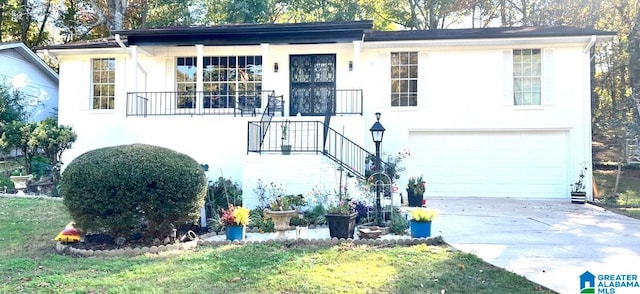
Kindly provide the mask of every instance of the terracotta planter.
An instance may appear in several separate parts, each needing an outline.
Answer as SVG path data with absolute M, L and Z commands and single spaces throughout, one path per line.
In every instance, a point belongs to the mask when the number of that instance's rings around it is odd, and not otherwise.
M 297 215 L 297 210 L 277 211 L 273 211 L 269 209 L 265 209 L 264 212 L 265 216 L 270 218 L 273 220 L 275 228 L 278 233 L 278 238 L 286 238 L 285 231 L 289 230 L 290 228 L 289 224 L 292 217 Z
M 329 229 L 331 238 L 348 239 L 350 238 L 353 239 L 355 228 L 355 224 L 358 213 L 354 212 L 349 215 L 343 215 L 329 214 L 325 215 Z
M 24 191 L 27 187 L 28 182 L 34 177 L 30 174 L 29 175 L 11 176 L 10 175 L 10 180 L 14 183 L 14 187 L 17 191 L 16 195 L 25 195 Z

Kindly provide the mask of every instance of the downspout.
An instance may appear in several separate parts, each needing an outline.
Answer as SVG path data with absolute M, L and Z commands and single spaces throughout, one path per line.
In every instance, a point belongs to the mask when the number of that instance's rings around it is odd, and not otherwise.
M 591 55 L 591 50 L 595 44 L 597 40 L 597 35 L 592 35 L 589 42 L 586 46 L 583 51 L 584 54 L 590 54 L 587 68 L 589 69 L 589 74 L 587 74 L 587 79 L 589 83 L 588 93 L 589 101 L 591 101 L 591 75 L 591 71 L 590 64 L 595 56 L 595 54 Z M 585 186 L 590 189 L 585 191 L 587 195 L 586 200 L 594 201 L 593 188 L 593 170 L 591 169 L 587 172 L 587 176 L 585 180 L 586 184 Z M 585 103 L 584 109 L 583 113 L 585 113 L 585 124 L 591 125 L 591 112 L 590 103 Z M 592 130 L 590 126 L 588 134 L 584 134 L 589 138 L 585 141 L 591 142 L 592 139 L 591 134 Z M 588 147 L 587 158 L 593 158 L 592 149 Z M 586 166 L 592 165 L 590 160 L 584 160 Z M 591 184 L 588 183 L 591 182 Z
M 583 52 L 586 54 L 590 52 L 591 48 L 593 47 L 597 40 L 597 36 L 596 35 L 592 35 L 590 40 L 586 47 L 585 48 Z
M 118 45 L 122 48 L 126 50 L 127 48 L 126 46 L 121 39 L 119 34 L 115 34 L 115 40 Z
M 115 34 L 114 38 L 115 38 L 116 43 L 123 49 L 128 52 L 128 48 L 121 39 L 120 34 Z M 147 73 L 137 61 L 137 58 L 135 58 L 137 67 L 145 76 L 146 78 Z M 131 53 L 129 53 L 130 58 L 133 59 L 134 59 Z

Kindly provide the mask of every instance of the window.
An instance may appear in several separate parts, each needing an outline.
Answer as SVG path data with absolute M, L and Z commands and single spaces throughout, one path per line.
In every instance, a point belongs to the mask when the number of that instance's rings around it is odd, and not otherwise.
M 230 108 L 234 107 L 236 98 L 240 100 L 239 103 L 243 105 L 250 103 L 254 103 L 259 107 L 260 100 L 255 98 L 260 96 L 260 92 L 262 89 L 262 56 L 222 56 L 220 57 L 203 57 L 203 72 L 204 108 Z
M 514 105 L 541 105 L 542 81 L 542 66 L 541 49 L 519 49 L 513 51 L 513 89 Z
M 403 107 L 404 106 L 417 106 L 418 76 L 418 52 L 391 52 L 391 64 L 390 68 L 391 74 L 391 106 Z
M 195 108 L 196 91 L 196 81 L 197 61 L 196 57 L 177 57 L 176 78 L 177 104 L 177 108 Z
M 111 58 L 104 58 L 102 59 L 92 59 L 92 101 L 92 109 L 114 109 L 115 85 L 115 59 Z

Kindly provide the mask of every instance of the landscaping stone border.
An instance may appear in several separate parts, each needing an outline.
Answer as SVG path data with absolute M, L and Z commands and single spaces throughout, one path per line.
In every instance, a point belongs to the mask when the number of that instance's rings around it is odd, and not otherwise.
M 256 241 L 251 240 L 217 241 L 213 241 L 203 240 L 199 238 L 195 240 L 179 243 L 164 245 L 147 247 L 135 248 L 128 247 L 111 250 L 89 250 L 76 248 L 71 245 L 60 242 L 56 242 L 56 251 L 61 254 L 82 257 L 115 257 L 123 256 L 132 257 L 149 253 L 154 254 L 177 251 L 194 249 L 198 246 L 204 246 L 215 247 L 229 245 L 263 244 L 267 245 L 274 244 L 285 244 L 289 246 L 322 247 L 328 247 L 343 244 L 378 246 L 410 246 L 422 244 L 431 245 L 441 245 L 445 244 L 444 239 L 440 236 L 425 238 L 397 239 L 340 239 L 336 238 L 328 239 L 275 239 Z

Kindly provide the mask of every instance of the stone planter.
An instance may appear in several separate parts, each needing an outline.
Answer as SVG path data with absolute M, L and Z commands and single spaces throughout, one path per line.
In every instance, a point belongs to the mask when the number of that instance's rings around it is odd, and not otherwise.
M 27 187 L 28 182 L 34 177 L 30 174 L 29 175 L 11 176 L 10 175 L 10 179 L 14 184 L 14 186 L 17 191 L 16 195 L 25 195 L 24 191 Z
M 297 215 L 297 210 L 277 211 L 273 211 L 269 209 L 265 209 L 264 212 L 265 216 L 270 218 L 273 220 L 275 229 L 278 233 L 278 238 L 286 238 L 285 231 L 289 230 L 290 228 L 289 224 L 292 217 Z

